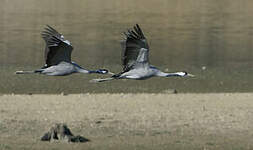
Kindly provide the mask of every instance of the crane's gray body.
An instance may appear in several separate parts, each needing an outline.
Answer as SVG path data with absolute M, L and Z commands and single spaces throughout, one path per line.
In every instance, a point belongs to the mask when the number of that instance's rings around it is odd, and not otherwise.
M 166 73 L 161 71 L 149 63 L 149 46 L 145 37 L 143 33 L 138 24 L 137 23 L 135 27 L 134 25 L 134 30 L 128 30 L 128 31 L 124 33 L 126 37 L 121 43 L 122 49 L 122 59 L 123 71 L 110 77 L 111 78 L 99 79 L 93 79 L 92 82 L 100 82 L 107 81 L 115 79 L 132 79 L 141 80 L 156 76 L 161 77 L 180 76 L 178 77 L 189 76 L 194 76 L 184 72 Z
M 76 66 L 74 64 L 62 61 L 58 64 L 53 66 L 48 67 L 48 68 L 37 70 L 38 71 L 42 71 L 39 73 L 52 76 L 63 76 L 68 75 L 73 73 L 77 73 L 81 71 L 79 70 L 83 70 L 83 72 L 89 73 L 89 71 L 84 69 L 79 68 Z
M 45 50 L 45 65 L 40 69 L 38 69 L 34 71 L 16 71 L 16 74 L 21 74 L 38 73 L 46 75 L 55 76 L 60 76 L 69 75 L 73 73 L 93 73 L 104 74 L 108 73 L 108 70 L 104 69 L 100 69 L 92 71 L 93 70 L 88 70 L 84 69 L 75 63 L 71 61 L 71 55 L 73 48 L 71 44 L 68 40 L 65 40 L 63 35 L 57 32 L 56 30 L 49 26 L 48 25 L 42 33 L 42 37 L 45 41 L 46 45 Z
M 140 64 L 135 68 L 130 70 L 120 75 L 119 78 L 123 78 L 134 79 L 141 80 L 149 78 L 153 76 L 154 76 L 160 72 L 157 68 L 153 67 L 151 67 L 147 64 Z

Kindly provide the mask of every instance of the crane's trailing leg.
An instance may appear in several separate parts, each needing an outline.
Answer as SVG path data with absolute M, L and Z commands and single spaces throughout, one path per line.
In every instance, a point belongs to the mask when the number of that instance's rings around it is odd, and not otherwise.
M 36 70 L 32 71 L 16 71 L 15 74 L 29 74 L 40 73 L 44 70 Z
M 15 74 L 32 74 L 36 72 L 33 71 L 16 71 Z
M 114 78 L 106 78 L 102 79 L 93 79 L 89 81 L 92 83 L 94 83 L 108 81 L 116 79 Z

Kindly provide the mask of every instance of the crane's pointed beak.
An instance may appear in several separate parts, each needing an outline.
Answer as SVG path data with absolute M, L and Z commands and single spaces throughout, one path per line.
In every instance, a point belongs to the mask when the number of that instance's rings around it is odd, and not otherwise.
M 191 77 L 195 77 L 195 75 L 191 74 L 188 73 L 187 76 Z

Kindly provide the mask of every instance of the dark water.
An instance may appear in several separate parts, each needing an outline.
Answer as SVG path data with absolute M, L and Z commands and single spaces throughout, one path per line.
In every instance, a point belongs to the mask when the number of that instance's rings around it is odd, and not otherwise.
M 253 92 L 253 87 L 252 75 L 253 71 L 253 0 L 242 0 L 238 1 L 228 0 L 134 0 L 77 0 L 73 1 L 63 0 L 0 0 L 0 53 L 0 93 L 57 93 L 64 92 L 69 93 L 92 92 L 165 92 L 169 89 L 176 89 L 180 92 Z M 143 81 L 122 80 L 99 84 L 92 84 L 87 81 L 93 78 L 102 77 L 97 75 L 81 75 L 77 74 L 64 77 L 52 77 L 37 75 L 13 75 L 16 70 L 40 68 L 43 64 L 44 42 L 40 36 L 41 31 L 47 23 L 65 35 L 75 48 L 73 52 L 73 60 L 86 68 L 108 68 L 115 73 L 121 71 L 120 60 L 120 46 L 119 42 L 123 37 L 121 33 L 136 23 L 140 24 L 150 44 L 150 55 L 151 63 L 163 70 L 174 71 L 185 70 L 198 76 L 192 79 L 174 78 L 167 79 L 161 78 L 155 78 Z

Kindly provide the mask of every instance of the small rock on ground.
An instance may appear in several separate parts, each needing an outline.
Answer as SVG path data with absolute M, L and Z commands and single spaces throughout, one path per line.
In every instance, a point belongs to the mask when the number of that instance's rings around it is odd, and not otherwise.
M 54 127 L 51 127 L 49 132 L 45 133 L 41 138 L 41 141 L 52 141 L 50 142 L 57 141 L 74 142 L 86 142 L 90 141 L 90 140 L 83 137 L 79 135 L 75 136 L 74 136 L 70 130 L 67 126 L 68 125 L 62 124 L 56 124 L 54 125 L 52 126 Z

